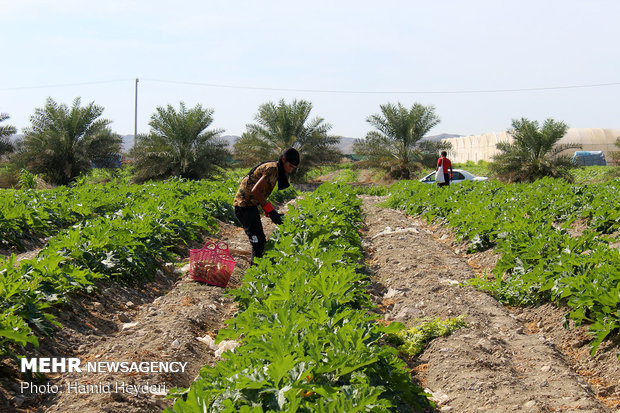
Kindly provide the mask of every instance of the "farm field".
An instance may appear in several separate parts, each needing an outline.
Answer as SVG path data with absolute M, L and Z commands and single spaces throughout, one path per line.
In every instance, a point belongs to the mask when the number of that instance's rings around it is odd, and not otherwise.
M 403 212 L 382 206 L 387 196 L 360 195 L 363 224 L 360 228 L 365 272 L 372 280 L 366 291 L 376 308 L 370 312 L 385 324 L 396 320 L 411 328 L 421 320 L 464 316 L 467 324 L 448 336 L 435 339 L 419 357 L 405 358 L 415 381 L 426 390 L 439 411 L 580 411 L 605 412 L 620 409 L 620 367 L 617 338 L 604 340 L 592 357 L 587 325 L 566 330 L 562 326 L 564 311 L 549 303 L 530 308 L 505 307 L 489 295 L 463 283 L 492 269 L 500 259 L 498 250 L 490 249 L 467 253 L 470 244 L 447 226 L 410 217 Z M 79 292 L 69 296 L 70 306 L 51 311 L 63 326 L 53 338 L 43 338 L 37 352 L 40 357 L 78 357 L 83 360 L 162 360 L 187 362 L 187 369 L 182 374 L 160 373 L 112 373 L 84 375 L 65 373 L 50 376 L 51 382 L 60 384 L 77 380 L 92 384 L 106 382 L 166 384 L 166 388 L 143 394 L 98 393 L 21 395 L 15 385 L 3 380 L 1 404 L 11 411 L 115 411 L 146 412 L 178 407 L 164 395 L 174 387 L 190 387 L 204 365 L 214 366 L 222 360 L 217 349 L 206 336 L 214 337 L 239 310 L 239 305 L 222 289 L 192 282 L 186 272 L 187 258 L 152 270 L 152 279 L 135 286 L 104 279 L 97 281 L 99 288 L 87 294 Z M 227 240 L 238 262 L 230 286 L 239 289 L 248 266 L 249 246 L 243 230 L 220 220 L 218 230 L 190 243 L 194 248 L 207 239 Z M 276 228 L 264 217 L 263 224 L 269 233 Z M 618 229 L 606 226 L 612 233 Z

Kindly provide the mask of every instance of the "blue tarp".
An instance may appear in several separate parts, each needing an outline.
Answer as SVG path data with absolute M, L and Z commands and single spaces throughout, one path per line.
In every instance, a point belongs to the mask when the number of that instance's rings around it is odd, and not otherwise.
M 572 162 L 576 164 L 585 166 L 598 165 L 606 166 L 606 160 L 603 151 L 576 151 L 572 158 Z
M 114 155 L 104 156 L 97 159 L 91 161 L 92 168 L 121 168 L 122 165 L 121 160 L 121 155 L 117 154 Z

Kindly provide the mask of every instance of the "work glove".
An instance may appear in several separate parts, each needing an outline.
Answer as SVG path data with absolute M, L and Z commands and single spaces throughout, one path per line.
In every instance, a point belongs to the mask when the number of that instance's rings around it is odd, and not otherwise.
M 282 223 L 282 216 L 276 211 L 271 203 L 268 203 L 262 207 L 266 215 L 277 225 L 281 225 Z
M 277 225 L 281 225 L 283 223 L 282 218 L 283 215 L 278 213 L 274 208 L 268 215 L 272 222 Z

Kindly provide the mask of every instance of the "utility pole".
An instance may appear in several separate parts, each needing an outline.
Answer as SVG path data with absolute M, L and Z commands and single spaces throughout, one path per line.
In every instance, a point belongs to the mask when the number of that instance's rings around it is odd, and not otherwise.
M 134 125 L 134 145 L 133 143 L 134 149 L 136 145 L 137 131 L 137 117 L 138 97 L 138 84 L 139 80 L 137 77 L 135 80 L 135 96 Z

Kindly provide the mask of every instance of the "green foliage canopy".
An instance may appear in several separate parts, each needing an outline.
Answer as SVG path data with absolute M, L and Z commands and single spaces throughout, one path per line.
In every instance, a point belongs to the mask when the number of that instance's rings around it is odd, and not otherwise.
M 114 156 L 120 152 L 121 140 L 120 136 L 112 132 L 108 125 L 112 122 L 100 117 L 104 108 L 91 102 L 82 108 L 79 96 L 74 101 L 71 108 L 64 104 L 59 104 L 49 97 L 44 107 L 35 109 L 35 113 L 30 118 L 32 126 L 26 129 L 20 154 L 20 159 L 27 164 L 27 170 L 43 174 L 48 181 L 54 184 L 65 185 L 71 182 L 81 174 L 91 169 L 91 162 L 96 161 L 103 165 L 107 161 L 112 162 Z
M 337 162 L 342 155 L 337 148 L 339 137 L 328 135 L 332 125 L 325 122 L 323 118 L 317 117 L 309 119 L 313 104 L 304 100 L 294 100 L 290 104 L 281 99 L 277 104 L 269 102 L 260 106 L 255 117 L 256 123 L 246 125 L 246 130 L 234 146 L 235 158 L 240 160 L 244 165 L 250 166 L 266 160 L 276 160 L 286 148 L 292 147 L 298 150 L 301 156 L 301 162 L 295 173 L 297 178 L 303 177 L 308 170 L 319 165 Z
M 525 118 L 512 120 L 512 129 L 508 131 L 513 136 L 513 142 L 501 142 L 496 146 L 500 153 L 494 157 L 493 161 L 490 165 L 491 172 L 503 180 L 510 182 L 531 182 L 544 177 L 563 178 L 572 182 L 572 177 L 569 170 L 575 167 L 567 155 L 559 155 L 563 150 L 574 148 L 581 148 L 579 144 L 556 144 L 566 133 L 569 127 L 563 122 L 559 122 L 550 118 L 544 121 L 541 128 L 537 121 L 531 121 Z
M 394 104 L 389 103 L 380 106 L 381 112 L 370 116 L 366 121 L 378 130 L 369 131 L 365 140 L 357 140 L 354 145 L 355 154 L 366 160 L 368 165 L 385 169 L 395 178 L 409 179 L 413 172 L 421 168 L 422 153 L 416 146 L 421 139 L 434 127 L 440 122 L 440 118 L 435 114 L 435 106 L 425 106 L 416 102 L 409 110 L 400 103 Z
M 226 166 L 229 161 L 230 155 L 225 142 L 219 137 L 224 130 L 218 129 L 208 129 L 213 121 L 213 109 L 204 108 L 199 104 L 188 110 L 182 101 L 178 111 L 170 105 L 166 107 L 157 107 L 156 111 L 151 117 L 149 134 L 139 136 L 133 154 L 136 160 L 136 181 L 141 182 L 152 179 L 164 179 L 175 176 L 193 180 L 206 178 L 214 175 L 218 168 Z
M 9 139 L 10 136 L 16 133 L 16 127 L 9 125 L 0 125 L 0 156 L 6 153 L 14 151 L 14 146 Z M 0 113 L 0 123 L 8 119 L 9 119 L 9 115 L 5 113 Z

